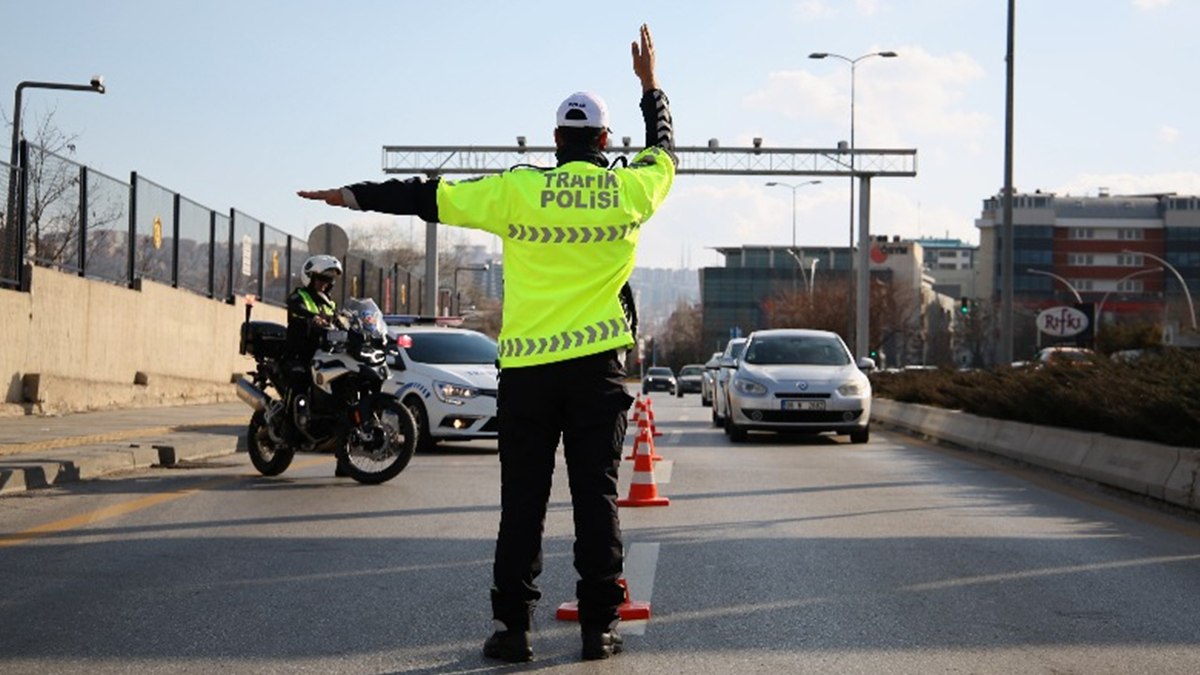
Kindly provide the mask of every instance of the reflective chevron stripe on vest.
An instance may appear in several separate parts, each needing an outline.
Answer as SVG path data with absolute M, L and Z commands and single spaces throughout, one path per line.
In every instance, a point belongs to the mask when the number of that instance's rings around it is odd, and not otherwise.
M 591 325 L 579 330 L 567 331 L 547 337 L 503 339 L 499 341 L 499 356 L 502 358 L 551 354 L 607 340 L 628 333 L 628 329 L 624 322 L 616 319 L 612 319 Z

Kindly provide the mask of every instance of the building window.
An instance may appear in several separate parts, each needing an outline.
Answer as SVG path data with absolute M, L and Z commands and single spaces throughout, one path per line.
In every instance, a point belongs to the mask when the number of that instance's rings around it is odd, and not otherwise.
M 1070 228 L 1069 233 L 1069 239 L 1091 239 L 1095 238 L 1095 232 L 1094 228 Z
M 1139 267 L 1144 264 L 1144 257 L 1140 254 L 1119 254 L 1117 257 L 1117 266 Z
M 1142 240 L 1144 236 L 1143 230 L 1134 228 L 1124 228 L 1118 230 L 1118 239 L 1123 240 Z
M 1083 254 L 1073 253 L 1068 255 L 1068 265 L 1075 266 L 1090 266 L 1094 264 L 1094 256 L 1091 254 Z
M 1089 279 L 1071 279 L 1071 285 L 1078 291 L 1089 291 L 1093 290 L 1093 280 Z
M 1119 282 L 1116 286 L 1116 292 L 1142 292 L 1144 287 L 1143 285 L 1143 281 L 1139 279 L 1128 279 Z

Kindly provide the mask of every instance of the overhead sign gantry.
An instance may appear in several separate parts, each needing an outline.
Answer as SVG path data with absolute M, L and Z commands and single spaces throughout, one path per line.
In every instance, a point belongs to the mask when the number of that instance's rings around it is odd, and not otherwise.
M 856 266 L 856 324 L 855 355 L 861 357 L 868 353 L 868 337 L 870 180 L 875 177 L 915 177 L 917 169 L 916 149 L 847 149 L 767 148 L 756 141 L 753 147 L 722 148 L 714 139 L 706 146 L 675 147 L 674 152 L 678 158 L 677 175 L 746 176 L 856 177 L 860 180 L 858 252 Z M 387 174 L 424 175 L 430 178 L 448 174 L 478 175 L 503 172 L 517 165 L 556 166 L 555 148 L 551 146 L 527 146 L 519 136 L 516 146 L 410 146 L 388 145 L 383 147 L 383 171 Z M 436 307 L 438 283 L 437 256 L 437 223 L 426 223 L 425 307 Z M 606 153 L 610 163 L 618 157 L 632 158 L 642 148 L 630 146 L 627 136 L 620 146 L 610 145 Z

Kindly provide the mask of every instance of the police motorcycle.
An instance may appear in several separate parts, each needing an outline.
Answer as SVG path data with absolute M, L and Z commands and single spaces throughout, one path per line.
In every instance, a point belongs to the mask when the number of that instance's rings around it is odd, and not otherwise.
M 413 416 L 396 396 L 397 385 L 389 379 L 387 330 L 381 311 L 372 299 L 350 299 L 335 318 L 336 328 L 326 331 L 309 365 L 309 391 L 289 392 L 289 365 L 285 359 L 286 327 L 273 322 L 251 321 L 252 299 L 247 299 L 245 320 L 241 327 L 239 352 L 254 357 L 257 368 L 236 383 L 238 397 L 254 410 L 247 432 L 249 456 L 255 468 L 264 476 L 277 476 L 287 469 L 297 451 L 332 452 L 338 457 L 339 470 L 360 483 L 379 484 L 397 476 L 407 465 L 415 453 L 418 434 Z

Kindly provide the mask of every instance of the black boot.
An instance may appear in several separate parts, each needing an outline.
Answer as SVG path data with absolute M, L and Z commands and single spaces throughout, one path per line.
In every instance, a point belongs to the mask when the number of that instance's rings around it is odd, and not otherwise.
M 615 629 L 604 630 L 594 629 L 584 629 L 582 633 L 582 659 L 587 660 L 597 660 L 606 659 L 623 651 L 623 640 Z
M 512 663 L 519 662 L 526 662 L 532 660 L 533 655 L 530 638 L 530 632 L 526 630 L 513 629 L 511 630 L 497 630 L 485 641 L 483 651 L 485 657 Z
M 347 467 L 348 461 L 339 457 L 335 467 L 335 477 L 349 477 L 350 473 Z

